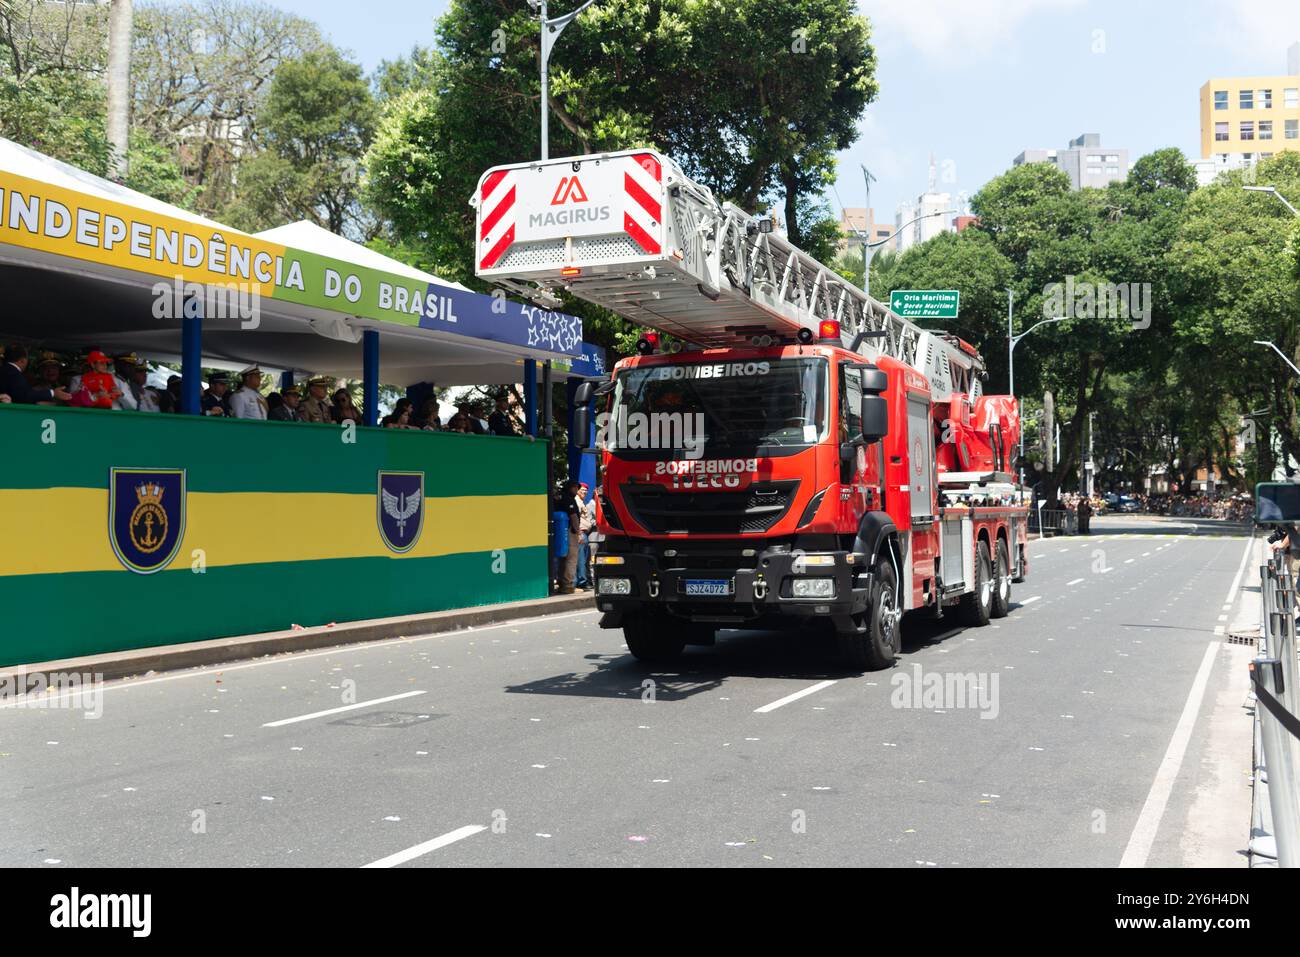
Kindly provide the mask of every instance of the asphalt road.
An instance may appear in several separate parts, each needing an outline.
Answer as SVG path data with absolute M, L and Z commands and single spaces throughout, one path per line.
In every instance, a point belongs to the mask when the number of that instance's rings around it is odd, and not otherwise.
M 1125 517 L 1095 519 L 1093 537 L 1035 541 L 1029 580 L 1014 587 L 1011 617 L 974 631 L 907 619 L 901 664 L 893 671 L 852 677 L 836 667 L 831 640 L 818 635 L 726 632 L 716 647 L 689 649 L 679 668 L 651 672 L 626 655 L 620 632 L 601 631 L 590 612 L 108 684 L 98 719 L 69 708 L 0 707 L 0 866 L 265 866 L 640 865 L 1103 866 L 1180 863 L 1196 794 L 1213 770 L 1207 751 L 1210 707 L 1231 673 L 1221 632 L 1233 613 L 1223 605 L 1244 558 L 1247 532 L 1210 523 Z M 927 681 L 950 681 L 953 693 L 926 701 Z M 955 693 L 961 675 L 982 691 L 964 700 Z

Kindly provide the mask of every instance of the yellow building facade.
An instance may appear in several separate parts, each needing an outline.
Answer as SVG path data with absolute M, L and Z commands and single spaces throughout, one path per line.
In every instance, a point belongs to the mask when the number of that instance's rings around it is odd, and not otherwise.
M 1200 90 L 1201 142 L 1201 159 L 1215 158 L 1236 165 L 1243 160 L 1249 163 L 1285 150 L 1300 150 L 1300 74 L 1210 79 Z

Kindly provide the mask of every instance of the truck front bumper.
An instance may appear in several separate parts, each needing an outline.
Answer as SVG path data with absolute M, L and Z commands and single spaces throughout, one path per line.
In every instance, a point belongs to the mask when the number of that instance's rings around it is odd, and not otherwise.
M 691 545 L 686 555 L 664 554 L 676 549 L 659 543 L 618 546 L 598 553 L 595 569 L 595 602 L 602 613 L 602 627 L 621 627 L 624 617 L 647 613 L 664 613 L 683 620 L 737 625 L 777 616 L 831 618 L 841 624 L 866 611 L 871 586 L 860 556 L 841 551 L 820 550 L 803 554 L 784 544 L 752 549 L 717 547 L 704 549 Z M 726 582 L 727 595 L 701 595 L 688 593 L 687 582 Z M 822 580 L 822 594 L 796 597 L 796 581 Z

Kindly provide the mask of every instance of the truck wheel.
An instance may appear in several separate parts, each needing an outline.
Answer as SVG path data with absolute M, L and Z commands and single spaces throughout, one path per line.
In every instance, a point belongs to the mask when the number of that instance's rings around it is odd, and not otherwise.
M 659 616 L 639 615 L 625 622 L 623 630 L 628 649 L 633 656 L 640 661 L 648 663 L 660 663 L 669 662 L 677 658 L 684 649 L 685 643 L 679 632 L 674 632 L 666 618 Z
M 978 627 L 988 625 L 990 618 L 993 593 L 993 580 L 989 550 L 987 543 L 980 540 L 977 550 L 975 564 L 975 579 L 973 591 L 963 596 L 960 601 L 959 616 L 964 625 Z
M 854 623 L 857 627 L 853 631 L 840 632 L 837 636 L 842 655 L 855 670 L 881 670 L 891 667 L 901 646 L 897 586 L 892 565 L 887 561 L 881 561 L 876 564 L 868 609 L 861 616 L 855 616 Z
M 994 568 L 994 576 L 991 608 L 990 613 L 990 618 L 1002 618 L 1007 616 L 1010 610 L 1011 578 L 1012 572 L 1009 565 L 1009 555 L 1006 540 L 998 539 L 996 554 L 997 558 Z

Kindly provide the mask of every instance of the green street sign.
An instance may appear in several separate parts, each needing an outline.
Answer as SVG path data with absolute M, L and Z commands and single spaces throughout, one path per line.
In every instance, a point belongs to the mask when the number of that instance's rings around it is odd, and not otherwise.
M 890 305 L 891 310 L 901 317 L 912 319 L 954 319 L 958 317 L 960 293 L 954 290 L 896 290 L 891 292 Z

